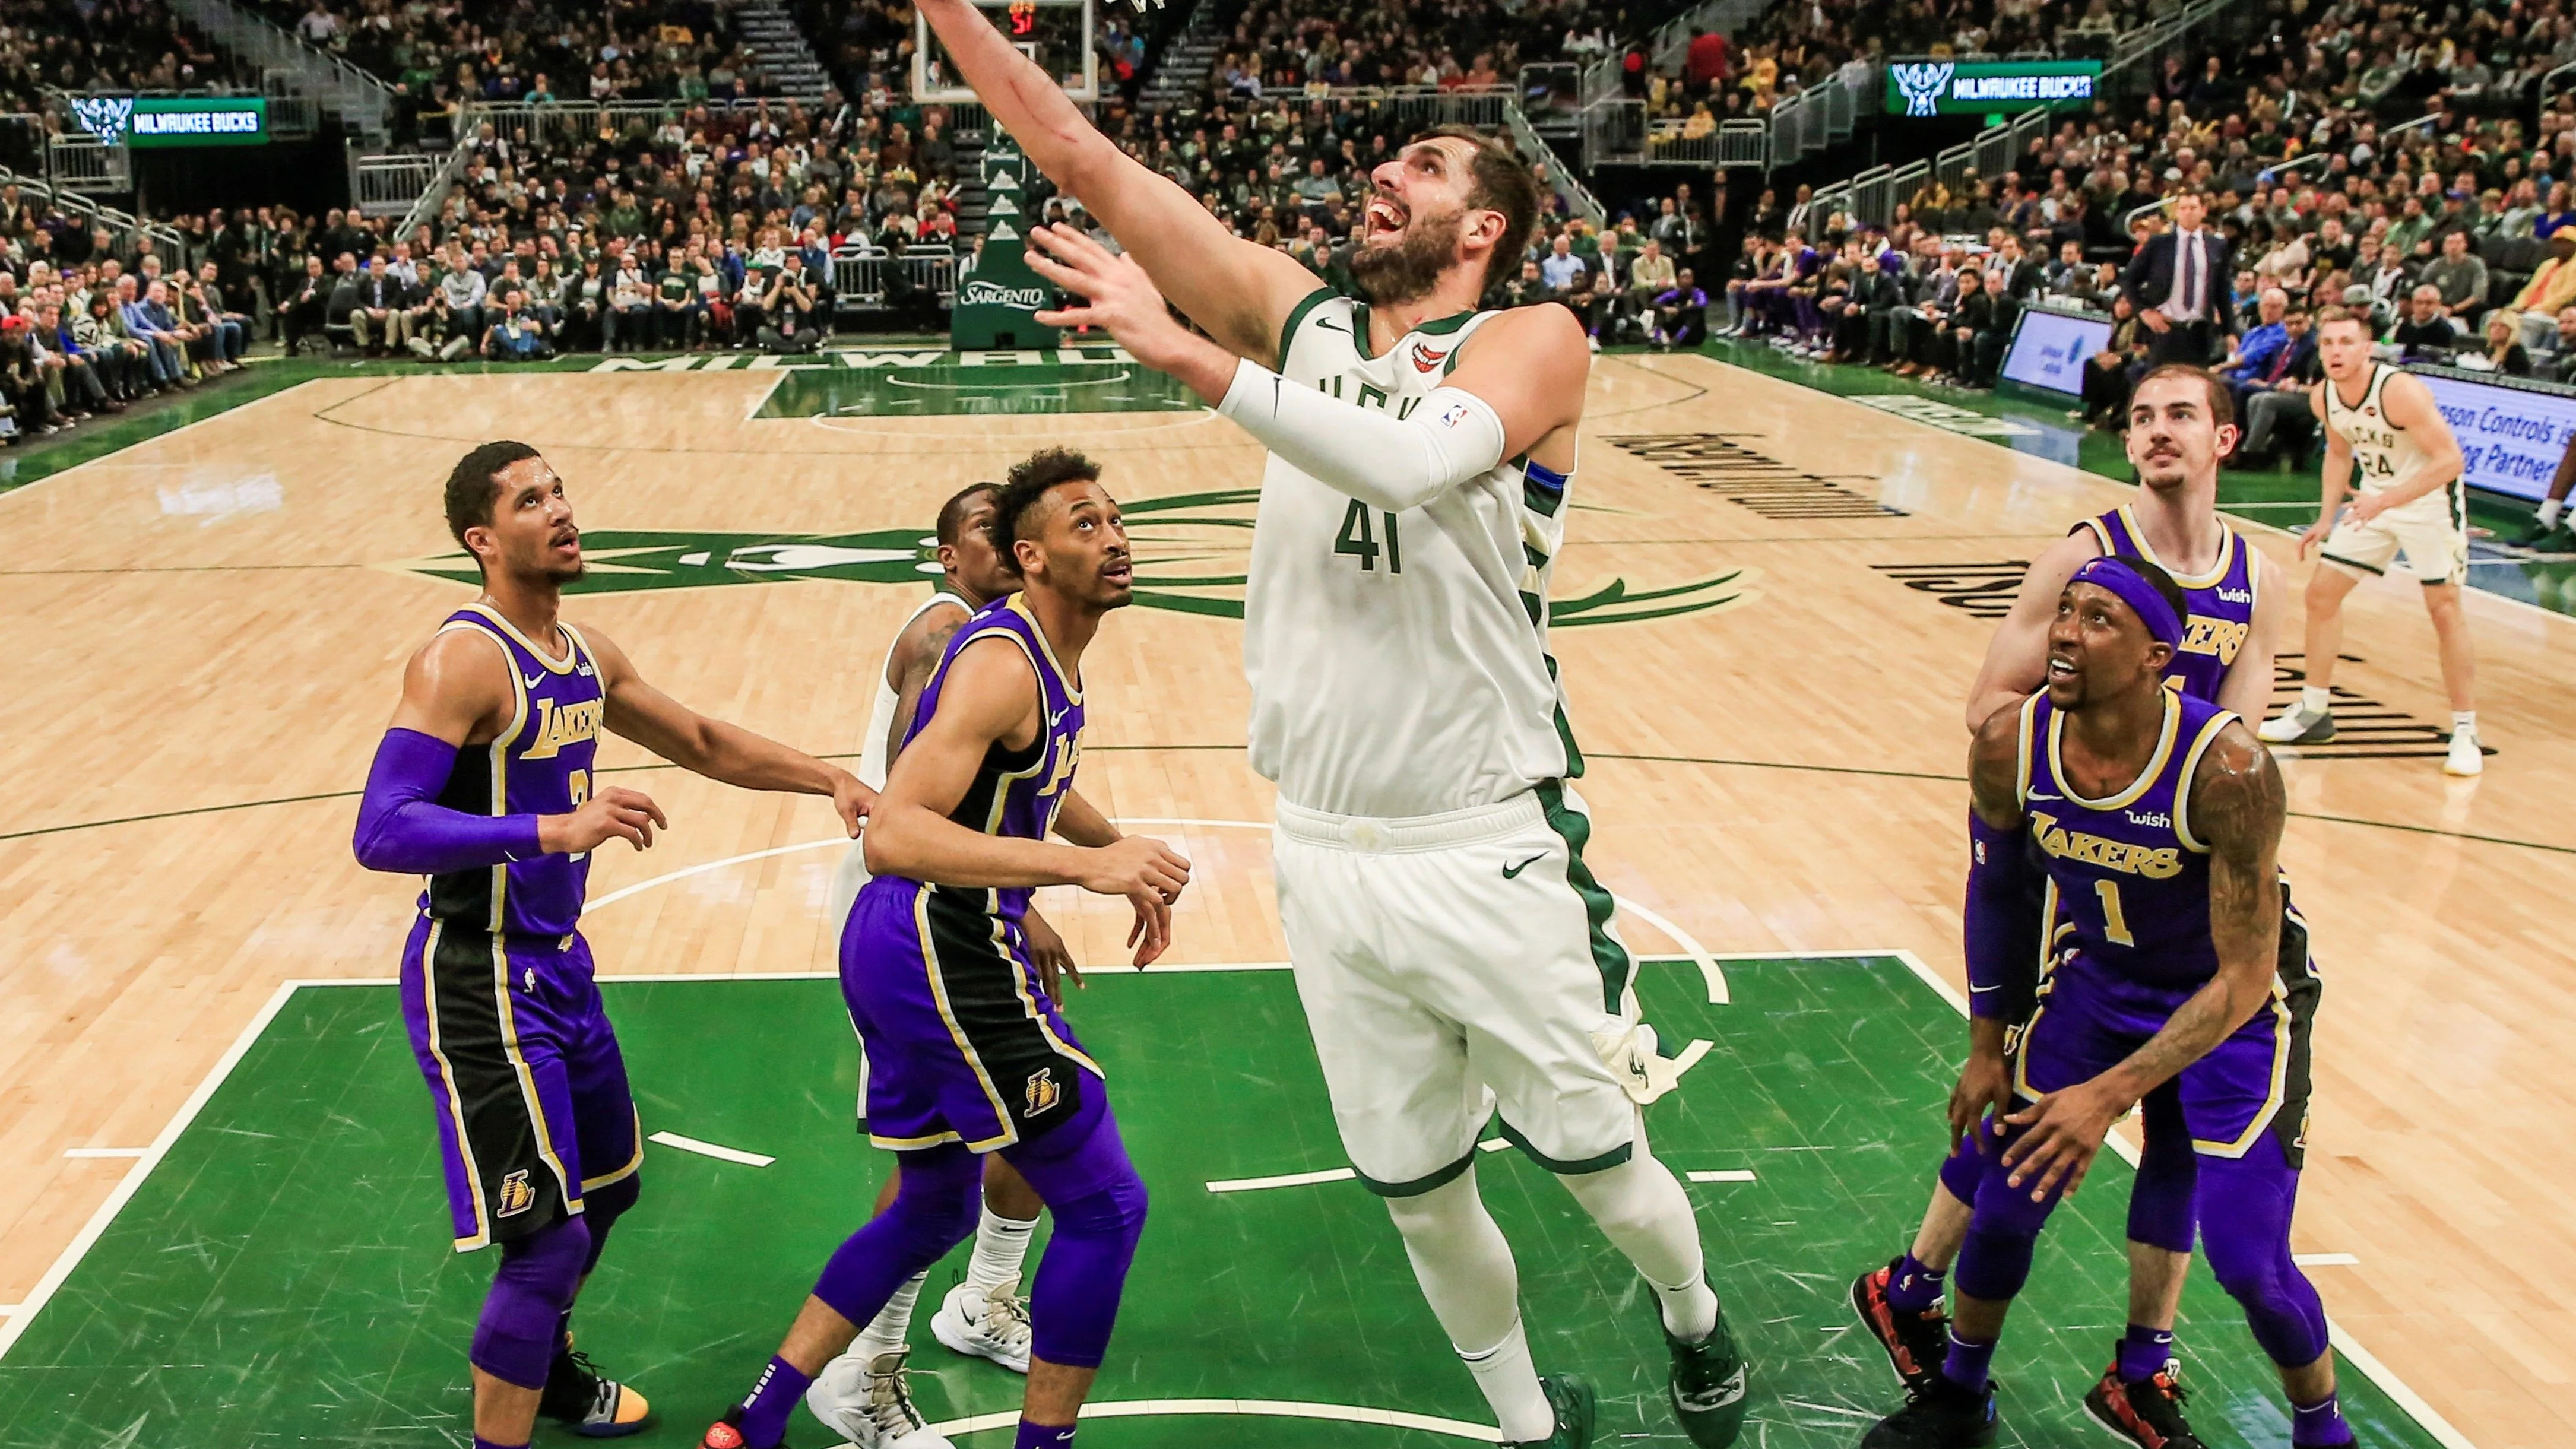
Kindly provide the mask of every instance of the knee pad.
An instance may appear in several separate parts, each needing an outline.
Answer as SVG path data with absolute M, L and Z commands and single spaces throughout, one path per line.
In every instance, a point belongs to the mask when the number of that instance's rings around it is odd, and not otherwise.
M 572 1302 L 593 1242 L 587 1225 L 576 1215 L 506 1245 L 473 1338 L 469 1358 L 474 1367 L 521 1388 L 542 1388 L 559 1341 L 562 1315 Z
M 1980 1141 L 1992 1141 L 1982 1122 L 1976 1130 L 1979 1135 L 1963 1142 L 1942 1162 L 1938 1175 L 1939 1182 L 1954 1198 L 1973 1207 L 1977 1203 L 1979 1190 L 1994 1161 L 1980 1145 Z
M 1056 1234 L 1132 1241 L 1140 1234 L 1151 1204 L 1148 1192 L 1140 1176 L 1131 1167 L 1090 1194 L 1067 1203 L 1047 1205 L 1054 1216 Z

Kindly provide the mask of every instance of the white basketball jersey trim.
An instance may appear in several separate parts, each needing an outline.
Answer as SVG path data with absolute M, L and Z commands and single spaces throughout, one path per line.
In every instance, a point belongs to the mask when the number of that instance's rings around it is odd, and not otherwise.
M 1250 761 L 1293 805 L 1337 815 L 1401 819 L 1493 804 L 1576 770 L 1546 637 L 1544 606 L 1553 559 L 1562 542 L 1562 479 L 1533 481 L 1523 459 L 1507 460 L 1416 508 L 1393 513 L 1366 505 L 1271 454 L 1266 462 L 1248 577 L 1244 658 L 1251 689 Z M 1366 356 L 1367 305 L 1319 291 L 1293 313 L 1282 340 L 1280 374 L 1348 402 L 1404 415 L 1443 382 L 1461 347 L 1493 313 L 1464 314 L 1423 324 L 1378 357 Z

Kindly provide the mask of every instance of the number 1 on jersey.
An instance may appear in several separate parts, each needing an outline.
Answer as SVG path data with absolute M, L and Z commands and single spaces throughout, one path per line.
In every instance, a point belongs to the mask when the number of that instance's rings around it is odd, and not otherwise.
M 2103 910 L 2106 937 L 2110 942 L 2126 947 L 2134 947 L 2136 942 L 2125 922 L 2123 909 L 2116 882 L 2108 879 L 2101 879 L 2096 881 L 2096 892 Z
M 1334 549 L 1335 553 L 1358 556 L 1362 572 L 1374 572 L 1381 549 L 1372 532 L 1370 510 L 1361 500 L 1353 499 L 1349 505 Z M 1390 573 L 1401 573 L 1401 554 L 1397 515 L 1392 512 L 1382 512 L 1385 537 L 1384 551 Z

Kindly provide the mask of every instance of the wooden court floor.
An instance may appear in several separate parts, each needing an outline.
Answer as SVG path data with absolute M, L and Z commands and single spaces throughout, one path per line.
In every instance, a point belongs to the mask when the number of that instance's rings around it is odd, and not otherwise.
M 1092 451 L 1124 500 L 1192 499 L 1140 533 L 1141 574 L 1186 581 L 1113 620 L 1091 655 L 1085 793 L 1183 844 L 1200 873 L 1177 918 L 1177 960 L 1280 960 L 1263 834 L 1270 792 L 1244 765 L 1239 631 L 1214 580 L 1239 571 L 1258 447 L 1206 412 L 753 418 L 778 376 L 744 372 L 361 377 L 307 383 L 0 497 L 0 670 L 14 703 L 0 767 L 0 1305 L 24 1303 L 282 980 L 391 976 L 413 892 L 349 859 L 354 794 L 392 704 L 401 661 L 470 590 L 419 565 L 449 552 L 437 498 L 446 469 L 474 441 L 518 436 L 546 450 L 591 533 L 836 541 L 767 550 L 725 586 L 669 587 L 666 540 L 626 540 L 635 587 L 583 596 L 567 608 L 682 700 L 818 752 L 854 752 L 886 635 L 920 595 L 898 553 L 849 536 L 925 534 L 939 499 L 1045 442 Z M 1956 980 L 1965 690 L 1991 625 L 1918 582 L 2018 561 L 2124 491 L 2101 478 L 1693 356 L 1611 356 L 1597 366 L 1558 600 L 1588 600 L 1557 636 L 1598 825 L 1591 859 L 1631 911 L 1631 941 L 1727 953 L 1910 949 Z M 2290 761 L 2293 820 L 2285 850 L 2329 985 L 2319 1029 L 2315 1116 L 2296 1249 L 2355 1260 L 2313 1270 L 2335 1320 L 2481 1449 L 2566 1444 L 2569 1310 L 2539 1266 L 2576 1258 L 2570 906 L 2576 895 L 2576 621 L 2473 592 L 2488 774 L 2456 783 L 2426 754 Z M 600 855 L 589 932 L 608 974 L 819 970 L 827 960 L 820 915 L 833 854 L 824 804 L 727 790 L 610 743 L 601 759 L 666 805 L 673 827 L 653 852 Z M 2382 580 L 2355 594 L 2341 680 L 2396 730 L 2444 719 L 2428 626 L 2410 585 Z M 1123 921 L 1073 898 L 1049 902 L 1087 959 L 1112 960 Z

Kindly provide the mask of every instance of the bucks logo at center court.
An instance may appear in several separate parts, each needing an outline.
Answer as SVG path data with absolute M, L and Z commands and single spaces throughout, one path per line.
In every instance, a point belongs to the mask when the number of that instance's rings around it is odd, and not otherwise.
M 798 534 L 594 529 L 583 532 L 586 574 L 564 589 L 573 595 L 820 580 L 883 584 L 915 583 L 939 576 L 935 535 L 912 528 L 837 534 Z M 1244 574 L 1258 489 L 1235 489 L 1129 501 L 1122 506 L 1136 555 L 1135 603 L 1146 607 L 1235 619 L 1243 617 Z M 1736 570 L 1642 590 L 1617 577 L 1581 596 L 1550 601 L 1550 623 L 1560 627 L 1647 621 L 1722 610 L 1752 599 L 1755 570 Z M 460 551 L 385 566 L 475 586 L 481 579 L 472 559 Z

